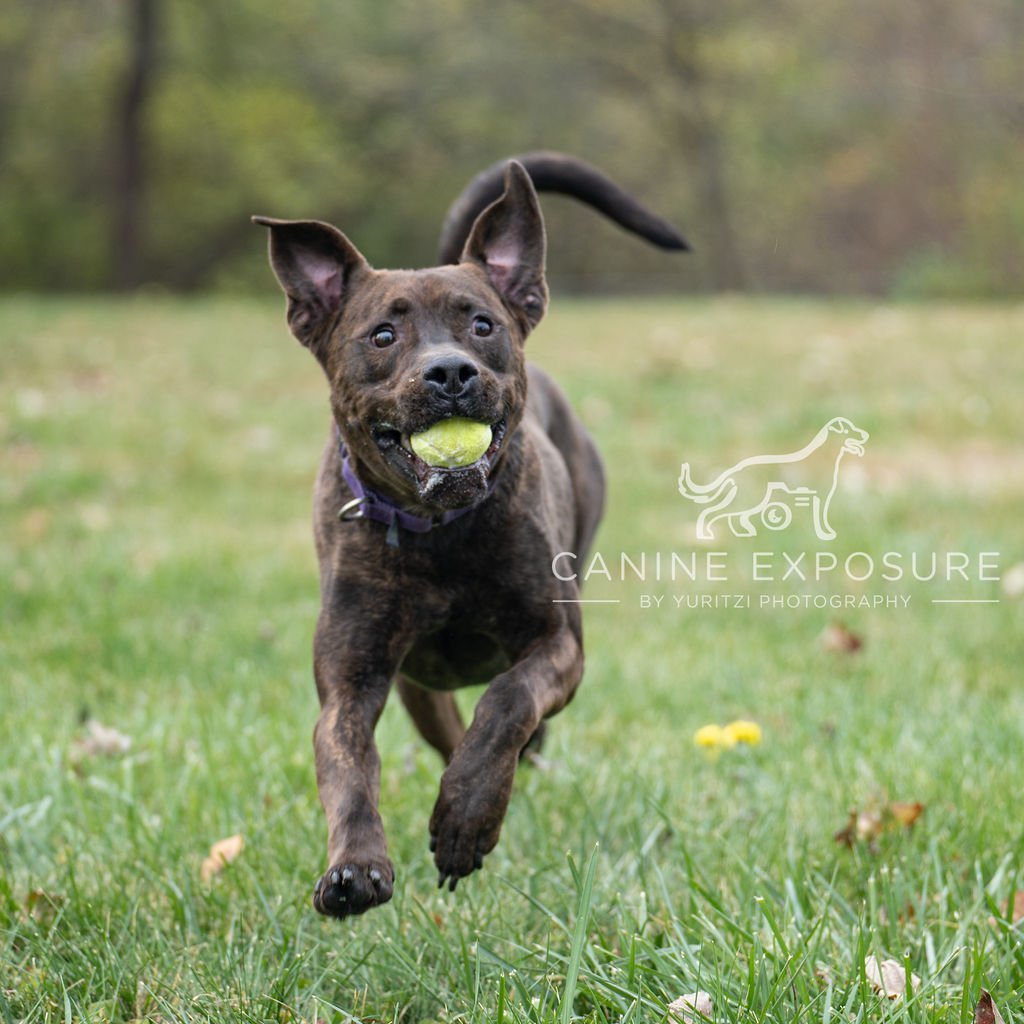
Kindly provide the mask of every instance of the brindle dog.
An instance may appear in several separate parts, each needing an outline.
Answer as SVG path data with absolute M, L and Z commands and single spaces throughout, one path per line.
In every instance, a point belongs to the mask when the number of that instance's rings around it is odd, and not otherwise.
M 314 636 L 314 669 L 321 710 L 314 734 L 317 781 L 328 828 L 328 868 L 315 887 L 313 906 L 322 913 L 342 917 L 363 912 L 391 898 L 395 877 L 378 809 L 380 762 L 373 733 L 393 682 L 421 734 L 447 763 L 428 828 L 441 886 L 474 872 L 498 841 L 520 755 L 552 714 L 571 700 L 584 668 L 577 586 L 552 574 L 552 557 L 562 550 L 585 555 L 603 510 L 604 482 L 599 453 L 552 380 L 524 360 L 524 341 L 546 311 L 545 232 L 534 186 L 574 194 L 629 229 L 665 248 L 687 248 L 680 236 L 589 165 L 557 154 L 531 154 L 483 172 L 454 204 L 442 232 L 441 266 L 422 270 L 374 270 L 342 232 L 323 222 L 253 218 L 270 229 L 270 263 L 287 296 L 287 321 L 294 336 L 313 353 L 327 376 L 334 420 L 315 487 L 315 538 L 320 567 L 322 607 Z M 408 438 L 448 416 L 490 424 L 492 443 L 475 463 L 457 468 L 431 468 L 413 452 Z M 466 730 L 452 690 L 488 682 Z

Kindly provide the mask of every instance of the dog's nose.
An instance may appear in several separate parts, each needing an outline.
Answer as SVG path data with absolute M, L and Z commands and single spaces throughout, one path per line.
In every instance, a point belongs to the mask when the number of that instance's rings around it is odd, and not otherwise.
M 470 387 L 475 378 L 479 376 L 479 369 L 462 355 L 454 354 L 435 360 L 423 371 L 423 379 L 433 388 L 448 397 L 457 397 L 463 395 Z

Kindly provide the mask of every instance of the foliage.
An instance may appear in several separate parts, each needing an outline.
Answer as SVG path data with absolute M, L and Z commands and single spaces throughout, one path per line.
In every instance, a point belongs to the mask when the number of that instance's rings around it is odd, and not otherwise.
M 118 132 L 114 111 L 130 63 L 131 9 L 145 1 L 156 10 L 157 52 L 143 126 L 143 197 L 136 279 L 175 288 L 266 288 L 261 239 L 247 224 L 251 212 L 337 221 L 379 265 L 427 265 L 446 205 L 474 172 L 511 153 L 543 147 L 572 151 L 603 167 L 683 228 L 696 245 L 695 256 L 669 262 L 556 199 L 544 201 L 553 225 L 555 277 L 576 289 L 688 290 L 744 288 L 969 296 L 1014 294 L 1024 273 L 1024 197 L 1009 169 L 1021 165 L 1024 70 L 1017 53 L 1024 12 L 1006 0 L 933 0 L 755 4 L 745 0 L 572 0 L 550 7 L 519 2 L 495 8 L 458 0 L 437 3 L 301 0 L 285 5 L 249 0 L 225 6 L 190 0 L 8 4 L 0 31 L 0 278 L 7 288 L 97 289 L 113 283 Z

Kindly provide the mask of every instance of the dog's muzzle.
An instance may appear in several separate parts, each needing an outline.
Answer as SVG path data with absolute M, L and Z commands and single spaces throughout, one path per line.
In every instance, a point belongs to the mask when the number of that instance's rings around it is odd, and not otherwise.
M 414 481 L 420 501 L 424 506 L 447 510 L 473 506 L 486 496 L 492 472 L 500 455 L 507 432 L 507 421 L 502 419 L 491 425 L 492 437 L 491 443 L 481 457 L 467 466 L 450 468 L 430 466 L 413 451 L 410 440 L 411 435 L 385 423 L 375 425 L 371 432 L 374 440 L 385 459 Z

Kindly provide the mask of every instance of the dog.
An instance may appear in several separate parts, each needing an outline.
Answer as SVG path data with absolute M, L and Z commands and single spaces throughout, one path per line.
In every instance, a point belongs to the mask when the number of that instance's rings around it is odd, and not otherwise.
M 327 823 L 327 869 L 313 889 L 315 910 L 337 918 L 360 914 L 391 899 L 395 880 L 378 807 L 381 768 L 373 732 L 393 684 L 420 733 L 446 762 L 428 829 L 440 886 L 456 887 L 497 844 L 520 755 L 551 716 L 571 701 L 583 671 L 583 640 L 577 586 L 551 573 L 552 557 L 561 550 L 588 551 L 604 502 L 604 473 L 595 445 L 552 380 L 524 359 L 524 342 L 546 310 L 545 231 L 535 187 L 574 195 L 663 249 L 687 249 L 682 236 L 589 165 L 561 154 L 533 153 L 490 168 L 471 182 L 444 220 L 438 267 L 420 270 L 375 270 L 340 230 L 324 222 L 252 218 L 269 230 L 270 264 L 286 295 L 289 330 L 317 359 L 328 380 L 333 421 L 314 488 L 314 535 L 320 570 L 321 608 L 313 639 L 314 672 L 321 710 L 313 732 L 317 784 Z M 491 440 L 484 454 L 468 466 L 429 466 L 412 450 L 409 438 L 452 416 L 490 426 Z M 487 683 L 466 729 L 452 691 Z
M 758 534 L 753 518 L 757 516 L 768 529 L 779 530 L 787 527 L 793 518 L 791 505 L 811 509 L 814 529 L 820 540 L 833 540 L 836 536 L 828 514 L 838 485 L 840 464 L 845 454 L 862 456 L 869 434 L 844 417 L 832 417 L 803 448 L 790 454 L 749 456 L 723 472 L 708 484 L 697 484 L 692 480 L 688 462 L 681 465 L 678 487 L 683 498 L 706 506 L 698 518 L 696 532 L 699 539 L 709 540 L 714 538 L 713 524 L 725 518 L 735 536 L 748 537 Z M 835 451 L 829 489 L 823 494 L 820 489 L 788 486 L 784 480 L 777 479 L 783 467 L 804 461 L 830 442 Z M 768 467 L 765 471 L 754 467 Z

